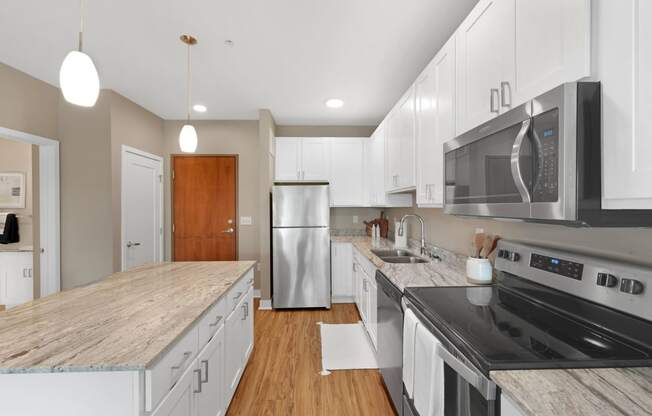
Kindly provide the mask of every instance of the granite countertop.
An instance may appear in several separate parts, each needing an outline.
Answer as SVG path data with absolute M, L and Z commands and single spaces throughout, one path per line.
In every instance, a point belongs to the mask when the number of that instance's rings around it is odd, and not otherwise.
M 381 239 L 375 243 L 369 236 L 331 236 L 331 240 L 337 242 L 350 242 L 366 257 L 402 291 L 407 287 L 428 286 L 474 286 L 466 280 L 465 266 L 466 257 L 441 249 L 435 249 L 442 261 L 432 261 L 428 263 L 412 264 L 395 264 L 385 263 L 370 251 L 374 249 L 395 249 L 394 243 L 387 239 Z M 418 253 L 418 248 L 411 248 L 412 252 Z
M 139 370 L 150 367 L 177 340 L 238 280 L 256 265 L 254 261 L 210 262 L 162 263 L 144 266 L 128 272 L 117 273 L 97 283 L 55 294 L 0 313 L 0 373 Z
M 523 411 L 525 416 L 595 416 L 627 416 L 652 415 L 652 368 L 608 368 L 604 369 L 529 370 L 492 371 L 491 377 L 501 388 L 503 393 Z

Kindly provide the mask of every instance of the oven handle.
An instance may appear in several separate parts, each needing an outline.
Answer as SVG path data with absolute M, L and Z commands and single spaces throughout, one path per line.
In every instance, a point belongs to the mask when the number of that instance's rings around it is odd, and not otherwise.
M 436 347 L 436 354 L 459 375 L 479 392 L 486 400 L 491 401 L 496 400 L 496 386 L 494 382 L 470 368 L 447 350 L 440 343 Z
M 511 159 L 511 172 L 518 191 L 522 198 L 524 203 L 531 203 L 531 198 L 530 193 L 523 179 L 519 158 L 524 139 L 530 127 L 531 119 L 527 119 L 522 122 L 521 128 L 516 138 L 512 148 Z

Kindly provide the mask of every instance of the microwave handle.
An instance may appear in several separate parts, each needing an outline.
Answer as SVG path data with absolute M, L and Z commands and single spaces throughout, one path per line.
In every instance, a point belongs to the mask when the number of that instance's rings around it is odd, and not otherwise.
M 527 119 L 522 122 L 522 125 L 513 145 L 511 155 L 511 172 L 517 189 L 522 198 L 524 203 L 530 203 L 532 198 L 523 178 L 520 165 L 520 152 L 531 123 L 531 119 Z

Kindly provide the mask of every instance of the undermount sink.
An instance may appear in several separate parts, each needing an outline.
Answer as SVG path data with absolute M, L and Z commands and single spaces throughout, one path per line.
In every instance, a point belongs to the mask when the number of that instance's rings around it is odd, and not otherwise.
M 387 263 L 403 263 L 408 264 L 427 263 L 428 261 L 409 251 L 400 249 L 395 250 L 371 250 L 374 255 L 378 256 L 382 260 Z

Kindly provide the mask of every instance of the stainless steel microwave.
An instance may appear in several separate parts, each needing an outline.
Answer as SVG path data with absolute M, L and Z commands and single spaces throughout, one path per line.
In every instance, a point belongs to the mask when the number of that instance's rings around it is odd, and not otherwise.
M 564 84 L 499 116 L 492 120 L 444 144 L 445 162 L 445 212 L 456 215 L 513 219 L 526 221 L 560 223 L 576 226 L 652 226 L 652 210 L 603 210 L 601 206 L 602 192 L 601 130 L 601 90 L 599 82 L 575 82 Z

